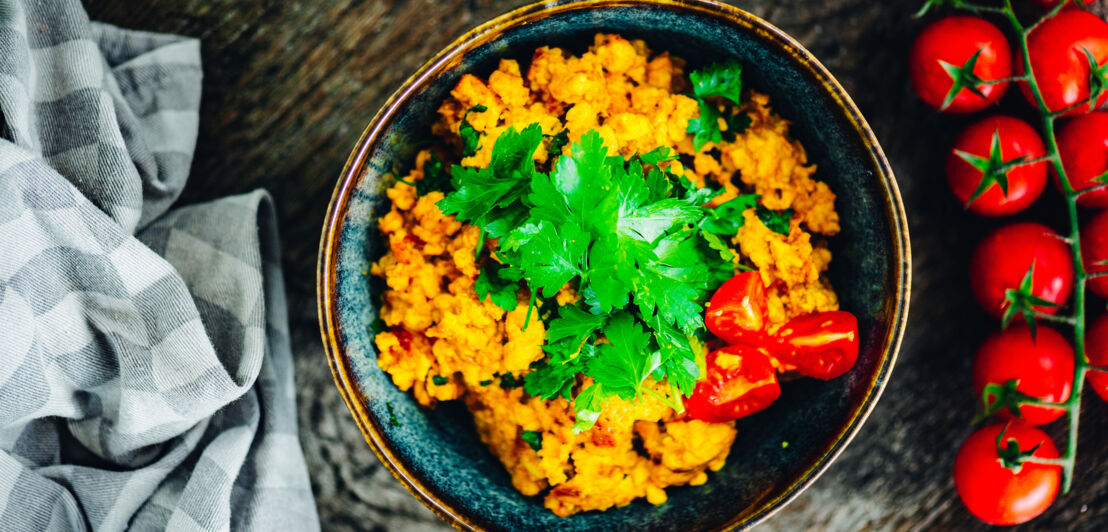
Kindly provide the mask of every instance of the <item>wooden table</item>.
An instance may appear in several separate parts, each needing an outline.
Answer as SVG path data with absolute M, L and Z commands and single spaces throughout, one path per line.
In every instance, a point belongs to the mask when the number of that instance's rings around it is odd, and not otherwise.
M 333 383 L 322 352 L 315 310 L 315 259 L 322 220 L 337 176 L 361 131 L 389 94 L 430 56 L 468 28 L 524 2 L 520 0 L 335 0 L 272 0 L 243 2 L 200 0 L 151 0 L 144 2 L 92 0 L 86 6 L 92 18 L 132 28 L 190 35 L 202 39 L 205 79 L 199 142 L 191 178 L 181 202 L 196 202 L 262 187 L 273 193 L 279 213 L 291 313 L 301 438 L 325 530 L 444 530 L 448 528 L 405 491 L 375 459 L 349 415 Z M 801 41 L 833 72 L 854 98 L 876 132 L 898 176 L 910 220 L 915 272 L 910 324 L 891 383 L 872 416 L 854 442 L 814 486 L 764 526 L 763 530 L 984 529 L 959 503 L 949 477 L 955 449 L 968 432 L 975 405 L 968 371 L 977 344 L 997 326 L 971 301 L 966 270 L 974 242 L 999 223 L 966 215 L 949 194 L 944 180 L 941 153 L 967 119 L 936 115 L 918 101 L 909 87 L 905 57 L 922 23 L 911 18 L 920 0 L 748 0 L 732 2 L 772 22 Z M 1108 435 L 1108 409 L 1090 393 L 1084 410 L 1076 491 L 1062 497 L 1028 529 L 1105 529 L 1108 525 L 1108 453 L 1102 443 Z M 1062 206 L 1058 194 L 1050 189 L 1035 216 L 1048 218 Z M 1016 110 L 1020 100 L 1014 89 L 1007 101 Z

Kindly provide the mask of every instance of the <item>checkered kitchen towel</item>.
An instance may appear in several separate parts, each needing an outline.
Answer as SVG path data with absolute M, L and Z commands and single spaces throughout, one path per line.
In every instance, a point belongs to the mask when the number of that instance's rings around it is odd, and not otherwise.
M 79 0 L 0 0 L 0 530 L 225 530 L 229 529 L 306 530 L 319 528 L 295 420 L 292 367 L 274 213 L 270 198 L 263 191 L 168 211 L 186 182 L 197 134 L 201 73 L 198 41 L 171 36 L 129 31 L 89 22 Z

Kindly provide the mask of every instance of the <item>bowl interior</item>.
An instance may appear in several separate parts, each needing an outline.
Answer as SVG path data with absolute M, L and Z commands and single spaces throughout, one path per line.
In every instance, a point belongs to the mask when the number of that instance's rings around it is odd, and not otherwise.
M 756 521 L 784 503 L 822 471 L 861 422 L 884 381 L 894 354 L 885 348 L 899 331 L 902 246 L 897 245 L 897 200 L 885 183 L 887 167 L 875 159 L 867 142 L 834 92 L 785 47 L 779 37 L 744 20 L 727 20 L 675 6 L 630 5 L 593 9 L 566 10 L 507 28 L 444 66 L 404 99 L 369 146 L 368 157 L 338 223 L 334 301 L 338 339 L 357 400 L 364 401 L 370 424 L 411 476 L 445 506 L 480 528 L 512 530 L 563 529 L 705 530 Z M 616 32 L 630 38 L 644 38 L 653 51 L 665 51 L 688 60 L 690 68 L 734 57 L 743 64 L 744 85 L 769 94 L 775 110 L 793 123 L 791 134 L 805 146 L 811 163 L 818 165 L 817 178 L 828 183 L 836 194 L 843 232 L 831 240 L 833 258 L 830 276 L 844 308 L 859 317 L 862 345 L 858 365 L 844 377 L 829 382 L 807 379 L 784 383 L 781 398 L 766 411 L 738 421 L 739 433 L 726 466 L 702 486 L 669 488 L 669 503 L 656 507 L 640 500 L 625 507 L 558 518 L 543 507 L 541 499 L 521 496 L 512 486 L 509 475 L 478 439 L 468 412 L 459 404 L 442 404 L 433 411 L 423 410 L 376 365 L 371 324 L 376 318 L 376 296 L 382 287 L 365 273 L 385 248 L 376 231 L 375 218 L 387 210 L 387 199 L 381 194 L 383 174 L 410 165 L 419 142 L 430 139 L 429 125 L 436 119 L 435 109 L 465 72 L 486 77 L 503 57 L 518 59 L 525 70 L 531 52 L 542 45 L 557 46 L 574 53 L 584 52 L 596 32 Z

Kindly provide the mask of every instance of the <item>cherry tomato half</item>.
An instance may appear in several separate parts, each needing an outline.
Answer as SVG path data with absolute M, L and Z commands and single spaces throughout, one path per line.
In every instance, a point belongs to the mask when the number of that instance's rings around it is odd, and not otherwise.
M 843 311 L 824 311 L 797 317 L 788 321 L 777 333 L 785 348 L 776 354 L 784 361 L 795 366 L 797 371 L 806 376 L 828 380 L 839 376 L 851 369 L 856 362 L 859 350 L 859 340 L 857 319 L 853 314 Z
M 978 86 L 984 98 L 963 87 L 946 108 L 941 107 L 955 82 L 942 63 L 962 68 L 975 53 L 980 51 L 973 68 L 973 73 L 984 81 L 1011 77 L 1011 49 L 1004 35 L 996 26 L 981 18 L 970 16 L 949 16 L 937 20 L 928 25 L 917 38 L 910 53 L 909 64 L 911 81 L 916 92 L 925 103 L 938 110 L 954 113 L 966 113 L 983 109 L 999 100 L 1007 90 L 1008 82 Z
M 1062 241 L 1057 234 L 1045 225 L 1026 222 L 1004 226 L 985 237 L 973 254 L 970 266 L 971 284 L 974 296 L 987 312 L 998 318 L 1002 316 L 1006 305 L 1005 294 L 1008 289 L 1017 289 L 1029 268 L 1034 264 L 1031 294 L 1058 305 L 1064 304 L 1068 298 L 1072 288 L 1073 270 L 1070 247 Z M 1055 313 L 1058 308 L 1041 305 L 1034 308 L 1040 312 Z
M 958 151 L 989 160 L 994 135 L 998 136 L 1001 157 L 1005 162 L 1021 156 L 1031 159 L 1043 157 L 1046 153 L 1042 140 L 1036 130 L 1022 120 L 1008 116 L 993 116 L 968 126 L 957 138 L 947 158 L 946 171 L 947 180 L 954 194 L 963 205 L 970 200 L 984 176 L 983 172 L 959 156 Z M 997 216 L 1015 213 L 1029 206 L 1039 197 L 1046 183 L 1047 167 L 1045 162 L 1016 167 L 1007 172 L 1007 195 L 997 182 L 993 182 L 986 191 L 967 206 L 969 210 L 986 216 Z
M 1103 174 L 1108 168 L 1108 112 L 1097 111 L 1092 113 L 1071 118 L 1060 126 L 1057 133 L 1059 152 L 1065 171 L 1072 187 L 1076 190 L 1082 190 L 1098 185 L 1093 179 Z M 1085 207 L 1108 207 L 1108 189 L 1101 189 L 1078 196 L 1077 203 Z M 1057 181 L 1057 172 L 1052 172 Z
M 1028 451 L 1041 444 L 1032 456 L 1043 458 L 1059 458 L 1059 452 L 1047 433 L 1019 422 L 1010 422 L 1006 424 L 994 424 L 981 428 L 966 439 L 957 453 L 953 470 L 954 484 L 960 498 L 970 512 L 985 522 L 998 525 L 1011 525 L 1025 522 L 1041 514 L 1054 500 L 1058 492 L 1061 476 L 1061 466 L 1022 462 L 1018 472 L 1004 467 L 997 449 L 997 439 L 1003 430 L 1003 444 L 1006 448 L 1008 441 L 1015 441 L 1021 451 Z
M 738 343 L 744 338 L 752 339 L 765 329 L 767 308 L 765 288 L 759 273 L 755 271 L 739 273 L 721 285 L 710 299 L 705 315 L 705 324 L 712 333 L 729 343 Z
M 1108 264 L 1098 264 L 1108 260 L 1108 210 L 1100 212 L 1091 218 L 1081 229 L 1081 244 L 1082 258 L 1086 271 L 1090 273 L 1096 273 L 1108 271 Z M 1102 297 L 1108 297 L 1108 277 L 1100 276 L 1087 280 L 1087 286 L 1092 292 Z
M 780 396 L 780 388 L 775 371 L 766 353 L 757 348 L 745 345 L 733 345 L 709 353 L 706 360 L 706 377 L 696 385 L 693 393 L 686 402 L 688 417 L 708 422 L 728 422 L 763 410 Z
M 1090 66 L 1085 50 L 1092 54 L 1098 65 L 1104 65 L 1108 58 L 1108 24 L 1097 16 L 1079 9 L 1067 9 L 1037 27 L 1028 37 L 1028 49 L 1032 72 L 1039 86 L 1047 108 L 1055 112 L 1087 99 L 1090 94 Z M 1027 83 L 1020 83 L 1021 90 L 1029 102 L 1037 108 L 1037 104 Z M 1108 101 L 1108 91 L 1100 96 L 1094 107 L 1098 107 Z M 1083 106 L 1070 112 L 1074 114 L 1088 112 L 1089 106 Z M 1023 64 L 1019 61 L 1018 72 L 1023 74 Z
M 1024 323 L 1014 324 L 1005 330 L 991 335 L 980 347 L 973 365 L 972 376 L 975 391 L 979 399 L 987 383 L 1002 385 L 1011 380 L 1017 381 L 1016 390 L 1029 396 L 1052 402 L 1062 402 L 1069 398 L 1073 387 L 1074 367 L 1074 352 L 1069 342 L 1054 329 L 1042 325 L 1036 326 L 1036 335 L 1033 339 L 1029 329 Z M 1023 420 L 1030 425 L 1040 425 L 1053 421 L 1065 413 L 1065 409 L 1028 405 L 1018 408 Z M 1014 418 L 1009 410 L 1005 409 L 998 413 L 1002 418 Z

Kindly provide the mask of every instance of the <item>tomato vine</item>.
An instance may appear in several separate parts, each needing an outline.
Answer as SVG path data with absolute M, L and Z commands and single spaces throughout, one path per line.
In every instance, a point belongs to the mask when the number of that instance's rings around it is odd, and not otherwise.
M 1062 492 L 1067 493 L 1072 485 L 1077 451 L 1082 392 L 1088 371 L 1107 369 L 1092 366 L 1086 355 L 1085 335 L 1086 327 L 1086 283 L 1100 274 L 1087 272 L 1082 255 L 1077 203 L 1079 197 L 1108 187 L 1108 172 L 1095 179 L 1098 185 L 1080 190 L 1075 189 L 1063 165 L 1054 125 L 1058 118 L 1085 106 L 1093 107 L 1107 88 L 1106 68 L 1098 66 L 1089 51 L 1085 50 L 1091 64 L 1089 97 L 1057 110 L 1051 111 L 1033 71 L 1028 38 L 1036 28 L 1060 13 L 1070 0 L 1059 2 L 1033 24 L 1025 25 L 1017 16 L 1010 0 L 1003 0 L 1002 5 L 984 5 L 964 0 L 928 0 L 916 15 L 921 16 L 935 7 L 945 5 L 979 15 L 986 13 L 996 14 L 1006 19 L 1015 33 L 1023 73 L 1009 77 L 989 80 L 971 79 L 978 86 L 1012 82 L 1026 83 L 1040 115 L 1043 138 L 1047 151 L 1046 156 L 1032 160 L 1017 161 L 1007 164 L 1004 169 L 1045 161 L 1051 164 L 1056 173 L 1067 210 L 1071 232 L 1062 239 L 1069 245 L 1073 259 L 1074 283 L 1073 307 L 1071 315 L 1057 316 L 1037 311 L 1027 305 L 1022 309 L 1027 315 L 1065 325 L 1072 329 L 1075 352 L 1073 388 L 1068 399 L 1061 402 L 1051 402 L 1017 393 L 1004 393 L 1005 387 L 997 385 L 987 388 L 983 394 L 987 412 L 995 412 L 1007 406 L 1015 409 L 1022 405 L 1031 405 L 1060 408 L 1066 411 L 1068 428 L 1065 452 L 1058 458 L 1037 457 L 1030 453 L 1010 453 L 997 438 L 997 451 L 1000 456 L 1008 456 L 1013 469 L 1025 461 L 1060 466 L 1062 470 Z M 1007 397 L 1004 405 L 996 404 L 1001 396 Z M 962 88 L 955 82 L 952 92 Z M 969 79 L 960 75 L 958 79 Z

